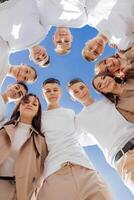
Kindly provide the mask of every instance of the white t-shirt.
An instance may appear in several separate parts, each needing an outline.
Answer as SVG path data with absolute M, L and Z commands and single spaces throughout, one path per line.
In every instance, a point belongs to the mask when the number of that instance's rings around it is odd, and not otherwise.
M 7 41 L 11 50 L 21 50 L 25 48 L 27 48 L 40 42 L 47 34 L 49 30 L 49 27 L 44 27 L 40 24 L 40 20 L 37 6 L 35 0 L 10 0 L 6 2 L 5 2 L 0 5 L 0 36 L 4 39 L 2 40 Z
M 87 1 L 88 7 L 87 5 L 88 13 L 88 21 L 91 26 L 95 27 L 98 31 L 107 36 L 110 42 L 115 44 L 117 45 L 119 49 L 124 50 L 132 46 L 132 45 L 134 41 L 134 1 L 132 0 L 127 1 L 125 0 L 109 0 L 111 1 L 103 0 L 98 0 L 98 3 L 97 3 L 95 8 L 91 10 L 91 4 L 93 4 L 89 1 Z
M 36 0 L 37 2 L 37 3 L 41 17 L 41 23 L 44 25 L 51 25 L 59 27 L 71 27 L 76 28 L 81 27 L 87 24 L 87 15 L 85 11 L 85 0 Z
M 9 70 L 9 66 L 8 62 L 9 56 L 9 48 L 7 42 L 5 42 L 0 36 L 0 88 Z
M 120 49 L 124 50 L 130 47 L 134 41 L 134 12 L 133 14 L 134 6 L 134 1 L 132 0 L 95 0 L 36 0 L 39 10 L 41 17 L 41 21 L 44 26 L 49 25 L 60 27 L 66 27 L 79 28 L 84 26 L 88 24 L 92 26 L 102 33 L 108 37 L 111 43 L 115 43 L 118 47 Z
M 76 123 L 79 128 L 93 137 L 98 145 L 102 150 L 107 160 L 110 164 L 114 166 L 114 158 L 117 153 L 130 139 L 134 137 L 134 125 L 126 121 L 120 113 L 116 110 L 115 105 L 108 100 L 107 99 L 103 99 L 103 100 L 96 102 L 91 105 L 86 107 L 77 115 L 76 119 Z
M 0 165 L 0 175 L 3 176 L 14 176 L 15 174 L 15 162 L 20 149 L 22 146 L 27 140 L 30 136 L 30 129 L 31 125 L 29 124 L 27 124 L 19 122 L 18 126 L 16 128 L 15 134 L 12 144 L 12 148 L 10 154 L 6 160 Z
M 6 105 L 4 101 L 2 96 L 0 94 L 0 128 L 1 128 L 6 120 Z
M 73 110 L 60 107 L 60 108 L 49 110 L 43 112 L 42 121 L 42 131 L 45 135 L 45 137 L 49 152 L 45 162 L 44 178 L 45 178 L 57 171 L 61 168 L 64 163 L 68 161 L 88 168 L 93 168 L 92 164 L 89 161 L 87 156 L 78 141 L 79 137 L 79 133 L 76 133 L 74 119 L 75 121 L 75 114 Z

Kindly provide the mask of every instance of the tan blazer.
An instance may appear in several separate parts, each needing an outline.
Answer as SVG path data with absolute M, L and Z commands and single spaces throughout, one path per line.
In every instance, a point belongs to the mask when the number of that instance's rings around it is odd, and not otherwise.
M 119 52 L 116 54 L 119 55 L 119 59 L 123 68 L 125 68 L 128 64 L 130 69 L 128 70 L 133 70 L 134 72 L 134 43 L 131 48 L 127 49 L 128 50 L 121 52 L 123 53 Z
M 36 189 L 39 184 L 40 179 L 43 171 L 44 165 L 44 161 L 47 155 L 47 147 L 45 142 L 45 138 L 40 135 L 39 133 L 34 131 L 32 128 L 30 132 L 31 134 L 28 140 L 24 143 L 19 152 L 17 158 L 15 166 L 16 185 L 17 199 L 20 200 L 30 200 L 32 194 Z M 11 144 L 14 137 L 15 131 L 15 125 L 11 124 L 12 125 L 7 125 L 3 127 L 0 131 L 0 164 L 2 164 L 4 160 L 8 157 L 11 151 Z
M 132 79 L 128 79 L 123 85 L 124 90 L 121 96 L 120 96 L 119 100 L 116 105 L 117 110 L 127 119 L 127 121 L 134 123 L 134 78 Z

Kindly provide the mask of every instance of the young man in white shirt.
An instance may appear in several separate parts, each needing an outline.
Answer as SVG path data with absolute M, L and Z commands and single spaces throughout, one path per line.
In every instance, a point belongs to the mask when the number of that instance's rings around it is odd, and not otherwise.
M 75 100 L 81 103 L 84 107 L 82 111 L 77 115 L 76 120 L 77 125 L 83 132 L 87 133 L 94 138 L 99 147 L 101 148 L 108 163 L 116 169 L 119 173 L 124 182 L 133 194 L 134 192 L 134 158 L 133 160 L 134 152 L 134 125 L 126 121 L 120 113 L 116 109 L 114 105 L 108 100 L 104 99 L 100 101 L 95 102 L 95 100 L 91 97 L 89 89 L 87 85 L 80 79 L 76 78 L 71 80 L 68 85 L 68 89 L 71 96 Z
M 6 110 L 7 104 L 14 101 L 18 101 L 21 98 L 28 92 L 28 88 L 27 87 L 24 83 L 19 82 L 17 83 L 16 83 L 9 85 L 7 89 L 4 93 L 0 93 L 0 127 L 3 126 L 4 122 L 7 120 L 6 117 Z
M 42 131 L 45 135 L 46 141 L 48 148 L 48 155 L 45 161 L 45 167 L 43 179 L 44 179 L 43 185 L 39 193 L 38 200 L 78 200 L 79 198 L 82 200 L 109 200 L 113 199 L 109 191 L 107 186 L 104 182 L 100 175 L 96 172 L 88 158 L 79 142 L 79 134 L 76 130 L 75 123 L 75 114 L 73 110 L 61 107 L 60 102 L 61 97 L 62 93 L 60 83 L 57 79 L 51 78 L 44 81 L 42 88 L 43 94 L 47 103 L 47 110 L 43 112 L 42 121 Z
M 4 70 L 2 65 L 1 64 L 0 75 L 0 84 L 1 86 L 3 82 L 6 77 L 6 76 L 10 76 L 14 78 L 18 81 L 23 82 L 32 83 L 37 79 L 37 75 L 36 71 L 33 67 L 29 66 L 26 64 L 21 64 L 17 66 L 18 65 L 14 66 L 16 65 L 9 65 L 8 63 L 8 66 L 6 70 L 5 71 L 5 67 Z

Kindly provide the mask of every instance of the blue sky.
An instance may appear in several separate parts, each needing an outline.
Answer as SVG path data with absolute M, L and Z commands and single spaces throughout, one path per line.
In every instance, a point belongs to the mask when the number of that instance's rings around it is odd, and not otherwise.
M 83 79 L 88 85 L 89 83 L 92 96 L 96 99 L 100 99 L 102 97 L 94 91 L 91 85 L 91 81 L 94 74 L 94 66 L 96 62 L 89 63 L 81 58 L 81 51 L 84 45 L 87 40 L 96 36 L 97 32 L 96 30 L 88 26 L 86 26 L 80 29 L 71 29 L 72 34 L 74 39 L 72 47 L 72 50 L 70 54 L 64 56 L 60 56 L 56 55 L 52 41 L 52 35 L 56 28 L 51 29 L 46 39 L 42 43 L 47 49 L 50 56 L 51 62 L 48 68 L 41 68 L 33 63 L 28 58 L 28 52 L 27 50 L 20 52 L 15 53 L 10 56 L 10 60 L 11 64 L 15 64 L 16 65 L 22 63 L 26 63 L 35 67 L 38 74 L 38 78 L 35 84 L 28 84 L 29 91 L 38 95 L 41 101 L 42 107 L 44 109 L 46 108 L 46 104 L 42 96 L 41 91 L 41 87 L 42 83 L 46 78 L 53 77 L 59 79 L 63 88 L 63 96 L 61 100 L 61 104 L 62 106 L 74 109 L 77 114 L 80 111 L 82 107 L 79 103 L 72 101 L 66 90 L 66 86 L 69 80 L 76 77 L 81 77 L 79 78 Z M 97 146 L 93 146 L 91 147 L 86 147 L 85 150 L 96 168 L 103 176 L 108 184 L 116 200 L 133 200 L 134 198 L 129 190 L 124 186 L 116 172 L 106 163 L 103 154 Z M 5 81 L 2 88 L 2 92 L 4 92 L 8 84 L 15 82 L 14 78 L 8 77 Z M 115 50 L 110 48 L 107 46 L 104 53 L 100 59 L 109 55 L 113 54 Z M 14 107 L 13 102 L 8 105 L 8 110 L 7 114 L 9 117 Z

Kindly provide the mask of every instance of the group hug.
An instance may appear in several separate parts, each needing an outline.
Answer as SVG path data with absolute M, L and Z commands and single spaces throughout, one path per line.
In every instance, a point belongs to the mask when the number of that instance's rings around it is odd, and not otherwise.
M 2 88 L 4 82 L 7 76 L 12 77 L 16 82 L 10 84 L 4 92 L 0 91 L 0 200 L 114 200 L 113 195 L 104 179 L 97 171 L 83 149 L 81 138 L 88 137 L 89 141 L 89 145 L 96 144 L 101 149 L 108 164 L 115 169 L 128 189 L 134 194 L 134 0 L 19 0 L 0 0 L 0 87 Z M 99 33 L 93 38 L 87 41 L 81 51 L 81 55 L 85 62 L 90 62 L 97 61 L 94 67 L 94 76 L 92 80 L 92 85 L 95 91 L 102 94 L 102 99 L 97 101 L 93 98 L 88 85 L 79 76 L 67 81 L 66 90 L 73 101 L 78 102 L 82 105 L 82 109 L 77 115 L 72 108 L 65 108 L 60 104 L 63 92 L 62 82 L 51 75 L 42 82 L 42 86 L 38 89 L 47 105 L 46 109 L 42 110 L 41 102 L 38 96 L 28 89 L 28 84 L 36 84 L 36 80 L 41 78 L 36 67 L 41 67 L 44 75 L 51 62 L 51 55 L 48 54 L 46 47 L 40 44 L 47 36 L 52 26 L 56 27 L 55 31 L 52 37 L 53 46 L 57 56 L 68 55 L 71 51 L 73 43 L 73 36 L 71 32 L 71 28 L 81 28 L 87 25 L 94 27 Z M 28 57 L 35 65 L 34 67 L 22 62 L 17 65 L 10 64 L 10 54 L 27 49 L 28 49 Z M 115 54 L 98 61 L 97 60 L 103 53 L 107 44 L 112 48 L 116 49 Z M 7 114 L 7 105 L 14 101 L 15 107 L 10 117 Z

